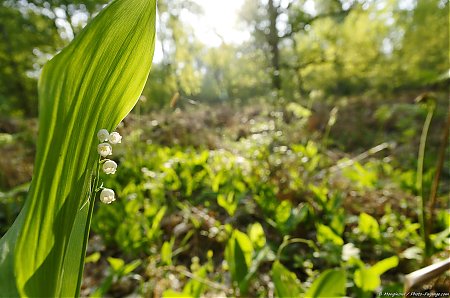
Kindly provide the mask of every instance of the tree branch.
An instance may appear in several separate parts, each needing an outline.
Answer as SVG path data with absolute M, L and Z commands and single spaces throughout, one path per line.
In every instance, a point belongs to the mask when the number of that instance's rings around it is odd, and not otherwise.
M 290 31 L 286 33 L 279 37 L 282 39 L 290 37 L 294 34 L 300 31 L 304 30 L 307 25 L 311 25 L 314 22 L 320 19 L 330 17 L 337 18 L 335 17 L 345 16 L 349 14 L 354 8 L 356 4 L 354 4 L 345 10 L 341 10 L 339 11 L 320 14 L 310 18 L 301 23 L 303 24 L 297 28 L 293 29 L 292 25 L 291 27 L 291 31 Z
M 287 63 L 283 63 L 279 66 L 281 66 L 281 68 L 293 69 L 297 71 L 309 65 L 314 64 L 319 64 L 323 63 L 334 62 L 334 60 L 330 60 L 323 57 L 321 59 L 313 60 L 299 64 L 295 65 L 291 65 Z

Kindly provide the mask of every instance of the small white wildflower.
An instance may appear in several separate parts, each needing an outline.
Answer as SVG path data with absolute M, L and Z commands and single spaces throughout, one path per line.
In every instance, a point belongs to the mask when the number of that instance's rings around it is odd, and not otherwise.
M 101 156 L 105 157 L 112 154 L 112 148 L 110 144 L 106 143 L 102 143 L 98 145 L 98 152 Z
M 109 136 L 109 140 L 111 144 L 116 144 L 121 143 L 122 137 L 119 133 L 115 132 L 112 132 Z
M 108 131 L 105 129 L 101 129 L 97 134 L 97 136 L 100 142 L 103 142 L 108 141 L 110 136 Z
M 352 243 L 348 243 L 344 245 L 342 249 L 342 259 L 343 261 L 347 261 L 351 259 L 352 257 L 357 258 L 359 258 L 360 250 Z
M 115 201 L 115 194 L 113 190 L 112 189 L 104 188 L 101 193 L 100 196 L 100 201 L 106 204 L 109 204 Z
M 103 169 L 104 173 L 109 174 L 115 174 L 117 167 L 117 163 L 112 160 L 106 160 L 103 164 Z

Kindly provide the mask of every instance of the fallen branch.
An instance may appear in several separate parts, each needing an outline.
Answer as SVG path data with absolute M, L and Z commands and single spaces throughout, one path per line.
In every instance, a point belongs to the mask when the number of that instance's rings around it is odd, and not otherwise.
M 220 284 L 201 277 L 179 266 L 165 266 L 167 267 L 163 267 L 163 269 L 168 271 L 177 272 L 189 278 L 197 281 L 217 290 L 221 290 L 228 294 L 232 294 L 234 292 L 228 287 Z
M 424 283 L 432 279 L 437 277 L 442 274 L 446 271 L 450 269 L 450 259 L 447 259 L 440 262 L 431 265 L 413 272 L 405 276 L 404 287 L 404 292 L 406 297 L 409 291 L 416 286 Z
M 327 170 L 329 173 L 333 173 L 343 169 L 363 160 L 381 151 L 392 147 L 393 146 L 391 143 L 385 142 L 370 149 L 366 151 L 351 159 L 341 162 L 339 162 L 335 165 L 327 169 L 325 169 L 319 172 L 317 176 L 321 177 Z

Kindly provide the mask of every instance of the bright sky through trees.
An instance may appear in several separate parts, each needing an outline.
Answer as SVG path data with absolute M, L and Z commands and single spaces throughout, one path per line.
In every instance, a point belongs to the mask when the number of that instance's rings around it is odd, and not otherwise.
M 197 31 L 198 36 L 202 41 L 211 45 L 217 45 L 221 43 L 219 35 L 227 42 L 241 42 L 249 37 L 249 33 L 246 31 L 239 30 L 239 25 L 237 20 L 239 11 L 244 1 L 242 0 L 231 0 L 227 1 L 219 0 L 195 0 L 201 6 L 204 11 L 204 16 L 193 18 L 193 26 L 197 27 L 195 23 L 198 23 L 200 30 Z
M 201 6 L 203 13 L 202 15 L 194 15 L 186 12 L 183 16 L 184 20 L 195 29 L 195 34 L 200 41 L 210 47 L 218 46 L 222 42 L 221 39 L 228 43 L 239 43 L 249 38 L 250 34 L 248 30 L 244 30 L 238 21 L 238 13 L 244 2 L 244 0 L 195 0 L 196 3 Z M 160 61 L 162 57 L 161 45 L 158 40 L 156 45 L 154 61 Z

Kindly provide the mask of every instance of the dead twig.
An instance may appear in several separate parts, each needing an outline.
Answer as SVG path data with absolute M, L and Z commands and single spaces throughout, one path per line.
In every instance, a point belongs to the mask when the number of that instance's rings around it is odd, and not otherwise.
M 216 283 L 204 278 L 200 277 L 185 269 L 178 266 L 167 266 L 162 269 L 169 271 L 174 271 L 186 276 L 187 277 L 191 279 L 195 280 L 217 290 L 221 290 L 228 294 L 233 294 L 233 290 L 232 292 L 229 287 Z
M 450 269 L 450 259 L 447 259 L 440 262 L 431 265 L 413 272 L 405 276 L 404 289 L 405 297 L 407 296 L 409 291 L 416 286 L 424 283 L 432 279 L 437 277 L 442 274 L 446 271 Z
M 391 143 L 385 142 L 370 149 L 360 154 L 355 157 L 345 161 L 341 162 L 339 162 L 335 165 L 329 168 L 323 170 L 319 172 L 317 176 L 322 177 L 327 171 L 330 173 L 334 173 L 347 167 L 351 166 L 356 163 L 361 161 L 381 151 L 392 147 L 393 145 Z
M 446 155 L 446 149 L 448 144 L 450 123 L 450 112 L 448 112 L 446 124 L 445 122 L 444 126 L 444 130 L 443 130 L 441 142 L 438 154 L 438 159 L 436 165 L 436 170 L 433 181 L 431 189 L 428 204 L 429 202 L 428 209 L 428 219 L 427 230 L 428 228 L 427 234 L 430 235 L 432 228 L 433 217 L 434 211 L 434 207 L 436 204 L 437 193 L 439 184 L 440 176 L 445 161 Z

